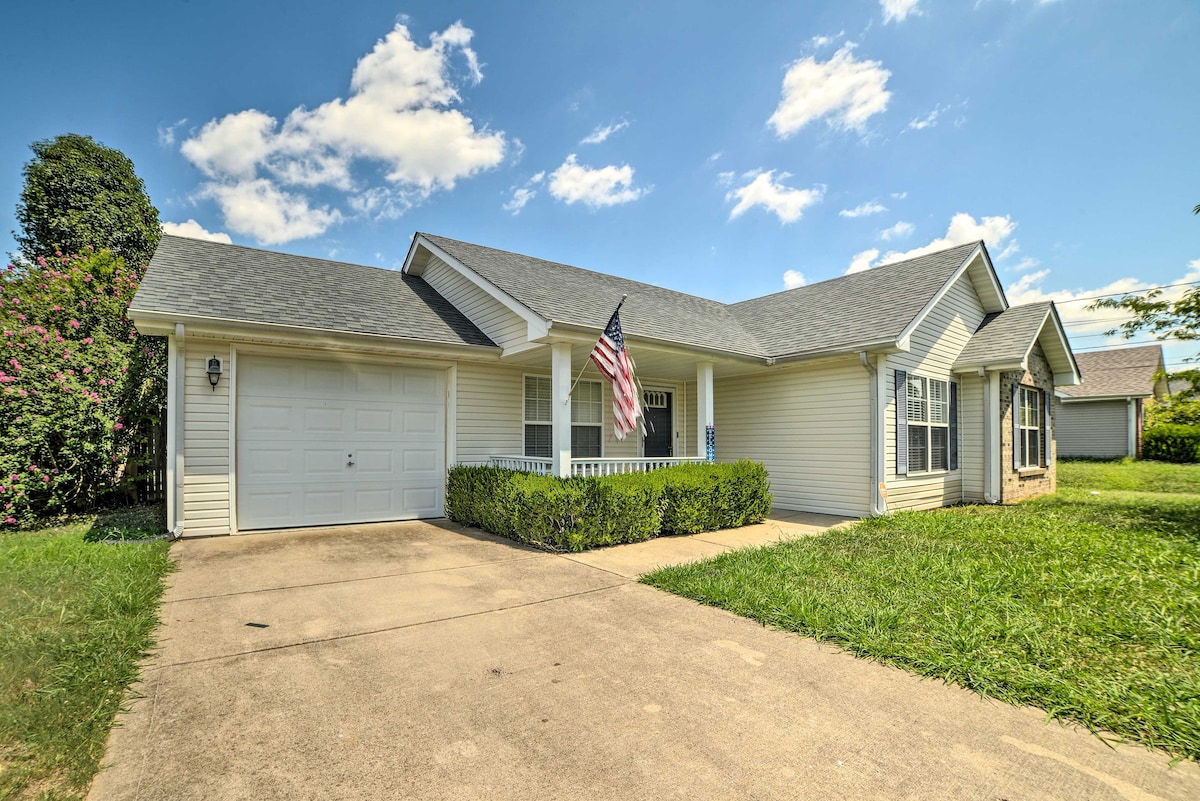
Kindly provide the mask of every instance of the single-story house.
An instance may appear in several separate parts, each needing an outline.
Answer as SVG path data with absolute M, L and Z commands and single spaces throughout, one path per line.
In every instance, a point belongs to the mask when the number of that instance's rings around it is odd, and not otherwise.
M 454 463 L 488 463 L 565 476 L 639 470 L 705 458 L 710 435 L 719 461 L 749 458 L 766 464 L 778 508 L 861 516 L 970 501 L 998 503 L 1055 489 L 1053 390 L 1078 383 L 1079 372 L 1055 308 L 1050 303 L 1010 307 L 982 241 L 751 300 L 727 304 L 610 275 L 419 232 L 398 271 L 164 235 L 129 312 L 141 333 L 168 337 L 168 520 L 185 537 L 266 529 L 442 516 L 446 468 Z M 610 387 L 587 361 L 590 352 L 622 295 L 621 321 L 643 394 L 648 433 L 618 440 L 613 432 Z
M 1078 385 L 1058 387 L 1055 396 L 1055 416 L 1058 422 L 1058 450 L 1062 457 L 1114 458 L 1140 455 L 1145 403 L 1148 399 L 1164 400 L 1168 392 L 1162 347 L 1158 344 L 1078 353 L 1077 360 L 1083 379 Z

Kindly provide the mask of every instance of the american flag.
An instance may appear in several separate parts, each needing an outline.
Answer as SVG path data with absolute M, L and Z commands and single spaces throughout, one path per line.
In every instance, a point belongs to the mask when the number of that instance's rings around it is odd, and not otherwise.
M 640 403 L 633 373 L 633 367 L 627 351 L 621 329 L 618 306 L 590 355 L 591 359 L 612 385 L 613 395 L 614 430 L 618 440 L 623 440 L 627 434 L 635 430 L 638 417 L 641 413 Z

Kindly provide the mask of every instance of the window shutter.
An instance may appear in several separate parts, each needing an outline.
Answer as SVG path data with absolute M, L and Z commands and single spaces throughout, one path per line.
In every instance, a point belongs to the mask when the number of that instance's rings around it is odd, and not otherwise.
M 896 475 L 906 475 L 908 471 L 908 436 L 907 405 L 907 372 L 902 370 L 894 370 L 894 389 L 896 413 L 895 435 Z
M 948 422 L 949 450 L 949 469 L 953 471 L 958 469 L 959 454 L 958 429 L 958 382 L 949 382 L 949 418 Z
M 1014 383 L 1012 387 L 1012 401 L 1011 405 L 1012 419 L 1012 428 L 1013 470 L 1019 470 L 1021 465 L 1021 441 L 1020 418 L 1020 384 Z
M 1049 466 L 1050 446 L 1050 437 L 1051 429 L 1050 424 L 1051 392 L 1047 390 L 1043 390 L 1042 394 L 1043 400 L 1043 409 L 1041 431 L 1041 464 L 1044 468 Z

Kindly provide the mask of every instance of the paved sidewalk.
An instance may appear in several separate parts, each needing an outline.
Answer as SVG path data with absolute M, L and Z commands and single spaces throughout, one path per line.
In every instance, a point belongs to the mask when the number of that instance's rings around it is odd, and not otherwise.
M 142 694 L 111 734 L 104 770 L 93 784 L 90 799 L 465 799 L 555 801 L 621 799 L 1095 799 L 1121 801 L 1200 798 L 1200 769 L 1191 762 L 1172 767 L 1166 755 L 1137 746 L 1111 747 L 1084 730 L 1046 722 L 1043 712 L 982 699 L 973 693 L 874 663 L 636 583 L 627 577 L 673 557 L 639 545 L 606 551 L 607 567 L 536 551 L 446 522 L 418 522 L 183 541 L 172 547 L 179 564 L 165 599 L 159 647 L 138 688 Z M 741 543 L 810 532 L 825 522 L 780 518 L 760 529 L 665 542 L 693 557 Z
M 775 509 L 763 523 L 728 530 L 691 535 L 656 538 L 644 542 L 594 550 L 576 554 L 565 554 L 564 558 L 611 572 L 629 578 L 635 578 L 660 567 L 702 560 L 732 549 L 767 545 L 783 539 L 820 534 L 832 528 L 854 522 L 852 518 Z

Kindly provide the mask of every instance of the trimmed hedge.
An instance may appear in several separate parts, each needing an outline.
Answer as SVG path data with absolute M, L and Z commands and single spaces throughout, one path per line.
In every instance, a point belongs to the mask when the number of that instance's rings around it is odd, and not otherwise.
M 1178 463 L 1193 463 L 1200 462 L 1200 426 L 1194 425 L 1158 424 L 1146 430 L 1143 436 L 1142 458 L 1146 459 Z
M 666 534 L 687 534 L 735 527 L 763 521 L 772 503 L 767 472 L 761 464 L 744 460 L 727 464 L 687 464 L 645 473 L 566 479 L 486 466 L 454 466 L 448 473 L 445 510 L 450 519 L 506 537 L 553 550 L 578 551 L 601 546 L 640 541 Z

